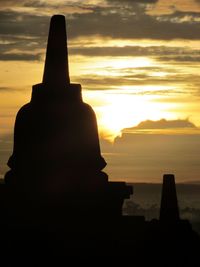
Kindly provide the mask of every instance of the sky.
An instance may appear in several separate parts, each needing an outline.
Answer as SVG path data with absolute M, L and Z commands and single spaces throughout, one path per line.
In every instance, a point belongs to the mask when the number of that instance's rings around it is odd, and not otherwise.
M 90 0 L 83 1 L 79 0 L 70 1 L 46 0 L 0 0 L 0 174 L 2 178 L 7 169 L 6 163 L 12 151 L 13 130 L 16 113 L 22 105 L 30 101 L 32 85 L 40 83 L 42 79 L 46 45 L 50 18 L 54 14 L 62 14 L 66 16 L 67 21 L 70 73 L 71 81 L 82 84 L 84 101 L 90 104 L 95 111 L 97 117 L 101 147 L 101 151 L 107 162 L 106 172 L 111 180 L 124 180 L 128 182 L 161 182 L 163 173 L 175 173 L 177 182 L 190 181 L 200 181 L 200 79 L 199 75 L 200 65 L 200 0 Z

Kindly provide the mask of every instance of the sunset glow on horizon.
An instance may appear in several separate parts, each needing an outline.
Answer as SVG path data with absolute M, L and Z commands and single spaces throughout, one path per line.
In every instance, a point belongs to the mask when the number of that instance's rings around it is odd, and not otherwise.
M 166 156 L 162 162 L 169 170 L 177 172 L 187 179 L 187 174 L 181 166 L 179 159 L 181 147 L 177 135 L 191 143 L 193 148 L 185 146 L 187 157 L 187 169 L 193 168 L 192 179 L 198 179 L 199 167 L 197 160 L 198 151 L 194 143 L 195 137 L 199 135 L 200 119 L 200 12 L 200 1 L 193 0 L 189 1 L 174 0 L 169 3 L 163 0 L 151 1 L 130 1 L 108 0 L 100 1 L 94 0 L 78 1 L 57 1 L 37 0 L 32 3 L 27 0 L 19 1 L 11 1 L 1 0 L 0 5 L 0 99 L 0 141 L 3 145 L 2 151 L 1 176 L 5 172 L 7 159 L 12 149 L 12 139 L 15 117 L 21 106 L 30 101 L 32 86 L 42 81 L 50 17 L 54 14 L 60 13 L 65 15 L 67 20 L 68 46 L 70 75 L 71 83 L 81 83 L 84 101 L 92 106 L 96 114 L 102 147 L 102 152 L 106 155 L 114 155 L 109 145 L 119 143 L 120 149 L 114 152 L 121 158 L 107 156 L 108 170 L 112 178 L 120 178 L 122 174 L 119 169 L 126 165 L 125 180 L 134 180 L 136 176 L 145 181 L 164 170 L 155 163 L 150 174 L 143 167 L 143 161 L 149 165 L 149 160 L 144 157 L 148 145 L 144 145 L 144 135 L 147 141 L 150 134 L 162 136 L 159 144 L 172 141 L 165 140 L 166 135 L 172 135 L 175 151 L 169 152 L 176 155 L 173 164 L 169 163 Z M 129 156 L 135 154 L 140 155 L 141 160 L 133 158 L 137 167 L 131 168 L 134 164 L 128 160 Z M 141 147 L 133 147 L 133 151 L 128 148 L 135 142 L 141 142 Z M 149 122 L 153 125 L 151 129 L 139 128 Z M 124 128 L 133 128 L 132 135 L 125 133 Z M 142 139 L 135 141 L 136 136 Z M 139 151 L 144 151 L 142 156 Z

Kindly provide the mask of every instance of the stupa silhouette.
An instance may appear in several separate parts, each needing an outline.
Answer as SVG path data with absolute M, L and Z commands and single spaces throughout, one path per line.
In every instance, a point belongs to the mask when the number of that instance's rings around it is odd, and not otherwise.
M 70 83 L 68 63 L 67 38 L 66 33 L 65 17 L 61 15 L 54 15 L 51 20 L 46 55 L 46 60 L 44 69 L 43 82 L 33 86 L 31 101 L 20 109 L 16 118 L 14 133 L 14 146 L 13 153 L 8 162 L 8 166 L 12 169 L 6 175 L 5 179 L 7 183 L 28 195 L 29 199 L 32 196 L 40 202 L 49 199 L 55 203 L 57 200 L 59 204 L 68 203 L 68 209 L 75 210 L 84 213 L 84 214 L 94 212 L 98 210 L 98 214 L 106 213 L 110 215 L 121 215 L 123 200 L 129 197 L 132 191 L 131 187 L 122 182 L 109 182 L 107 175 L 101 170 L 107 165 L 101 154 L 95 113 L 89 105 L 83 102 L 81 92 L 81 85 Z

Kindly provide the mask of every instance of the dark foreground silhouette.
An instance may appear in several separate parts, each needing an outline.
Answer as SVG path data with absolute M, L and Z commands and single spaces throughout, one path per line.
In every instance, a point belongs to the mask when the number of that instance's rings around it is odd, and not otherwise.
M 174 175 L 164 175 L 160 215 L 160 220 L 145 221 L 144 216 L 122 216 L 122 207 L 124 200 L 132 194 L 132 188 L 123 182 L 109 182 L 107 174 L 102 171 L 107 164 L 101 155 L 95 114 L 90 106 L 83 102 L 81 94 L 81 85 L 70 83 L 68 65 L 67 41 L 64 16 L 56 15 L 51 20 L 43 79 L 42 83 L 33 86 L 31 101 L 20 109 L 16 118 L 14 134 L 14 146 L 13 153 L 8 162 L 10 169 L 5 176 L 5 184 L 0 187 L 1 223 L 1 258 L 2 266 L 74 266 L 78 265 L 97 266 L 109 265 L 134 266 L 195 266 L 200 248 L 199 236 L 193 231 L 189 222 L 180 219 L 177 200 Z

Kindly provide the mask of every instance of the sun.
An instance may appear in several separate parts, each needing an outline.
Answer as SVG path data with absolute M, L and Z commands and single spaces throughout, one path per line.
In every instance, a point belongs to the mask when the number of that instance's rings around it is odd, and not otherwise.
M 102 93 L 104 104 L 94 107 L 97 117 L 99 129 L 101 134 L 109 140 L 112 141 L 114 140 L 116 136 L 121 136 L 121 129 L 132 127 L 138 124 L 142 121 L 150 119 L 155 120 L 161 119 L 163 117 L 170 118 L 171 114 L 167 112 L 161 103 L 155 103 L 152 96 L 136 95 L 127 94 L 126 92 L 122 93 L 115 91 L 110 90 L 106 92 Z
M 152 66 L 153 62 L 154 61 L 149 58 L 145 57 L 136 57 L 132 58 L 128 57 L 129 58 L 121 58 L 111 59 L 113 60 L 109 63 L 113 66 L 111 67 L 115 70 L 118 69 L 122 69 L 139 68 Z
M 150 120 L 158 120 L 164 118 L 169 119 L 173 117 L 170 113 L 170 103 L 164 104 L 155 99 L 162 96 L 165 91 L 174 90 L 173 86 L 160 84 L 146 84 L 140 83 L 140 79 L 145 75 L 162 77 L 168 74 L 164 72 L 155 73 L 152 69 L 157 64 L 153 59 L 146 57 L 113 57 L 111 58 L 105 58 L 102 60 L 95 58 L 91 60 L 87 67 L 82 69 L 82 74 L 86 75 L 86 80 L 90 81 L 90 78 L 96 79 L 96 84 L 86 85 L 89 89 L 84 90 L 84 97 L 88 103 L 92 105 L 97 116 L 99 130 L 101 135 L 113 142 L 116 136 L 119 136 L 124 128 L 128 128 L 138 125 L 141 121 Z M 94 85 L 99 89 L 92 90 Z M 92 75 L 88 76 L 90 72 Z

